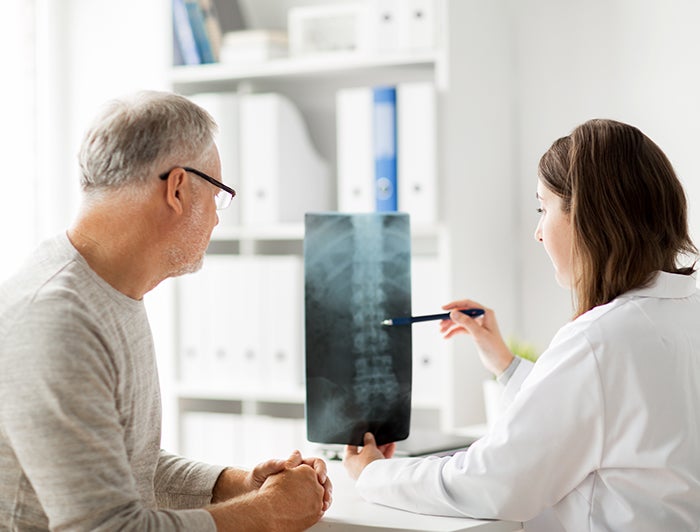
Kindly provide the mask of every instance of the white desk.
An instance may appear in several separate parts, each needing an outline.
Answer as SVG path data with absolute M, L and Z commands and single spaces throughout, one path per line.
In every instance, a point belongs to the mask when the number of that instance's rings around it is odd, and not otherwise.
M 333 503 L 321 521 L 308 530 L 312 531 L 357 532 L 361 531 L 406 532 L 477 532 L 513 532 L 522 530 L 522 524 L 513 522 L 476 520 L 472 519 L 428 516 L 403 511 L 369 503 L 363 500 L 355 490 L 354 483 L 339 461 L 327 461 L 330 477 L 333 484 Z

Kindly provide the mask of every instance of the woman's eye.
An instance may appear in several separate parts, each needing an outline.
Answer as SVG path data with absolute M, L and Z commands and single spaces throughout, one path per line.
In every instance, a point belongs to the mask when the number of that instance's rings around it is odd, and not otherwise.
M 545 210 L 542 208 L 537 208 L 536 211 L 538 215 L 541 215 L 545 213 Z

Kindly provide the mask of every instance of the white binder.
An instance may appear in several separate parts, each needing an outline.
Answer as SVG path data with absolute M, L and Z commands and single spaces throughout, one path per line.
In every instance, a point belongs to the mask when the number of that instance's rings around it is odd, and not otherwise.
M 338 195 L 338 210 L 342 212 L 371 212 L 375 211 L 373 143 L 372 103 L 372 89 L 368 87 L 341 89 L 336 95 L 337 161 Z
M 406 0 L 370 0 L 366 2 L 368 34 L 368 41 L 370 44 L 370 48 L 377 52 L 394 52 L 400 49 L 400 16 L 402 5 Z
M 301 114 L 289 99 L 279 94 L 265 93 L 242 95 L 240 103 L 241 186 L 240 194 L 243 225 L 251 225 L 302 222 L 304 212 L 330 210 L 330 172 L 327 164 L 318 154 L 312 144 Z
M 246 436 L 242 429 L 239 415 L 231 414 L 190 411 L 183 414 L 181 418 L 181 430 L 182 440 L 180 454 L 190 459 L 217 465 L 229 466 L 239 464 L 240 456 L 243 450 L 243 440 Z
M 400 211 L 409 213 L 412 223 L 434 223 L 437 219 L 437 191 L 436 94 L 434 85 L 429 82 L 402 83 L 397 87 L 398 169 L 398 199 Z
M 177 373 L 179 382 L 187 387 L 198 387 L 206 381 L 208 370 L 206 351 L 204 343 L 206 335 L 205 308 L 203 304 L 203 284 L 204 275 L 200 272 L 177 277 L 178 339 L 178 369 Z
M 221 162 L 222 178 L 225 184 L 237 190 L 240 186 L 240 169 L 239 98 L 237 94 L 232 92 L 224 92 L 220 93 L 201 93 L 193 95 L 189 98 L 210 113 L 218 125 L 218 133 L 215 140 L 220 154 Z M 240 216 L 241 210 L 238 197 L 236 198 L 230 207 L 218 213 L 221 226 L 235 226 L 241 223 Z
M 205 384 L 207 388 L 228 391 L 238 389 L 252 377 L 244 372 L 241 361 L 243 349 L 250 349 L 258 353 L 259 348 L 255 338 L 248 334 L 251 329 L 259 326 L 258 322 L 246 316 L 246 311 L 257 304 L 258 298 L 252 298 L 251 302 L 247 301 L 245 289 L 248 283 L 256 281 L 255 273 L 251 279 L 247 271 L 242 271 L 241 258 L 237 256 L 217 255 L 210 254 L 206 256 L 202 272 L 204 276 L 203 288 L 205 305 L 202 309 L 202 320 L 206 325 L 207 333 L 204 339 L 208 372 Z
M 439 408 L 443 403 L 443 383 L 447 352 L 447 346 L 439 331 L 439 322 L 425 322 L 412 324 L 413 359 L 412 400 L 414 406 Z M 413 315 L 432 314 L 441 312 L 441 305 L 447 302 L 442 295 L 442 290 L 436 290 L 436 279 L 443 278 L 440 263 L 436 257 L 416 256 L 412 260 L 412 311 Z
M 251 468 L 261 462 L 274 458 L 287 459 L 295 449 L 300 449 L 305 456 L 304 441 L 304 420 L 260 415 L 242 415 L 242 425 L 245 436 L 244 449 L 236 463 L 247 468 Z
M 414 51 L 427 51 L 435 48 L 436 19 L 437 17 L 435 0 L 401 0 L 398 5 L 398 40 L 400 49 Z
M 303 338 L 304 334 L 303 311 L 303 259 L 297 255 L 271 256 L 260 258 L 261 268 L 261 299 L 264 303 L 259 317 L 260 323 L 269 323 L 272 319 L 274 331 L 262 335 L 262 344 L 264 375 L 268 389 L 286 392 L 297 392 L 303 389 Z M 271 319 L 271 314 L 280 317 Z
M 183 383 L 193 388 L 245 394 L 267 389 L 277 392 L 299 392 L 303 385 L 303 260 L 298 255 L 265 257 L 209 254 L 206 258 L 201 272 L 184 278 L 191 282 L 183 284 L 181 291 L 181 371 Z M 275 322 L 273 332 L 268 327 L 272 311 L 283 318 Z
M 226 308 L 228 316 L 226 332 L 233 347 L 236 372 L 236 379 L 232 382 L 234 390 L 253 391 L 259 392 L 264 382 L 264 361 L 262 349 L 262 336 L 265 326 L 261 319 L 262 306 L 267 306 L 262 299 L 260 287 L 263 280 L 259 266 L 258 258 L 250 256 L 230 256 L 231 262 L 230 274 L 227 279 L 234 294 Z

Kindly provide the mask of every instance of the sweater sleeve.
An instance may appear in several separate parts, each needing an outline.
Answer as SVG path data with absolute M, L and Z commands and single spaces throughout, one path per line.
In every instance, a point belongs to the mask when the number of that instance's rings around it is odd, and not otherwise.
M 211 514 L 201 509 L 177 511 L 158 510 L 145 504 L 129 462 L 129 454 L 124 442 L 124 430 L 115 401 L 115 389 L 120 383 L 102 338 L 90 324 L 92 318 L 77 307 L 64 308 L 59 302 L 49 301 L 33 305 L 31 311 L 21 314 L 3 340 L 5 366 L 0 377 L 0 426 L 20 468 L 24 481 L 19 487 L 20 495 L 37 499 L 48 520 L 47 528 L 71 531 L 136 530 L 141 531 L 216 530 Z M 17 493 L 3 495 L 11 500 Z
M 155 490 L 157 503 L 160 508 L 181 509 L 201 508 L 211 503 L 212 493 L 213 488 L 220 474 L 225 468 L 221 466 L 216 466 L 190 460 L 161 450 L 159 461 L 155 477 Z
M 468 449 L 451 457 L 377 460 L 368 465 L 358 479 L 357 487 L 362 496 L 371 502 L 427 514 L 527 521 L 553 505 L 577 486 L 600 464 L 604 435 L 602 391 L 596 360 L 584 335 L 579 334 L 568 338 L 555 349 L 542 355 L 523 384 L 514 401 L 485 437 L 477 441 Z

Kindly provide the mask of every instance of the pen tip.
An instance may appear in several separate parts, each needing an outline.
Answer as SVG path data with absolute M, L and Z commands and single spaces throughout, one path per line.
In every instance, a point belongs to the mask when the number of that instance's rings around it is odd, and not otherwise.
M 392 320 L 390 319 L 385 319 L 387 320 L 384 320 L 380 323 L 384 326 L 388 326 L 392 325 Z

